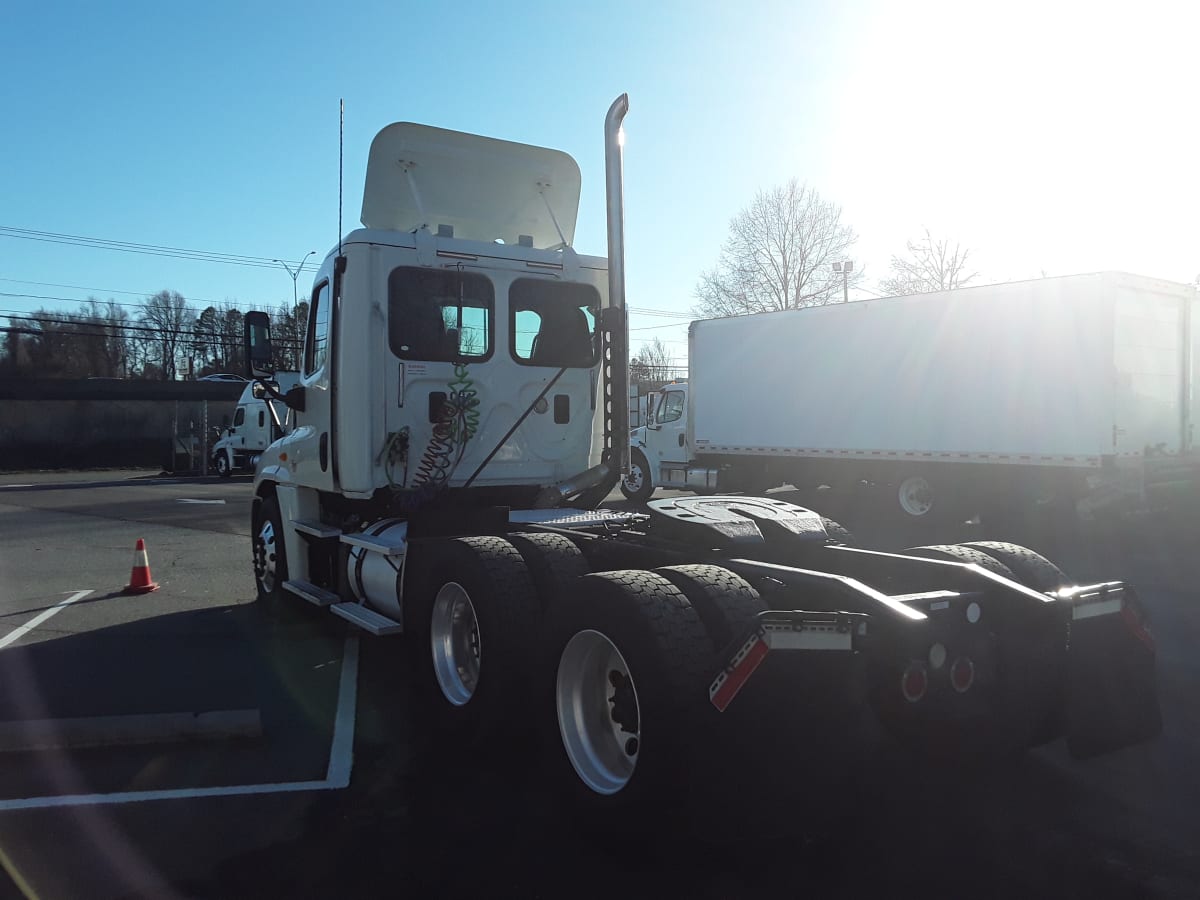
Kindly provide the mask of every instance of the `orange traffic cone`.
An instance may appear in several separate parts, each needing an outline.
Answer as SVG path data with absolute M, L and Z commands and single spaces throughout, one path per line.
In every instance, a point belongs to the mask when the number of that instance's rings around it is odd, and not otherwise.
M 152 581 L 144 539 L 138 538 L 136 545 L 130 583 L 123 589 L 122 594 L 142 594 L 151 592 L 159 589 L 159 585 Z

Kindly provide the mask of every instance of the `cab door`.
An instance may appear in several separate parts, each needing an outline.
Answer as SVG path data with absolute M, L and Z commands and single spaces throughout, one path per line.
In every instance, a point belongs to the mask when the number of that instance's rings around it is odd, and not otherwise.
M 331 349 L 333 345 L 334 314 L 330 280 L 326 278 L 318 282 L 311 295 L 299 384 L 304 388 L 305 410 L 294 410 L 296 426 L 285 439 L 285 446 L 280 448 L 288 454 L 287 463 L 297 484 L 321 490 L 333 490 L 336 483 L 332 420 L 332 366 Z

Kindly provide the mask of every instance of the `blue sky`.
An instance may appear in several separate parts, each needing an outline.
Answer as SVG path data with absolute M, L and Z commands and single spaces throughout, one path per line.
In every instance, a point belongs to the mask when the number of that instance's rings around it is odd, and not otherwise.
M 888 257 L 925 226 L 968 244 L 986 281 L 1117 268 L 1188 282 L 1200 275 L 1200 177 L 1194 50 L 1200 16 L 1186 4 L 1025 3 L 875 2 L 410 4 L 218 3 L 23 4 L 6 10 L 0 40 L 5 135 L 0 145 L 0 226 L 296 261 L 314 248 L 322 256 L 337 239 L 338 99 L 346 103 L 344 231 L 357 226 L 367 149 L 376 130 L 393 121 L 410 120 L 563 149 L 577 157 L 584 176 L 577 249 L 604 253 L 602 121 L 611 99 L 624 90 L 631 96 L 626 148 L 627 256 L 630 306 L 689 311 L 699 274 L 715 262 L 729 219 L 761 189 L 797 176 L 840 205 L 860 236 L 854 258 L 872 282 L 885 274 Z M 272 307 L 291 298 L 292 281 L 281 268 L 231 266 L 0 237 L 0 294 L 0 310 L 69 307 L 89 296 L 126 302 L 167 287 L 197 301 Z M 635 315 L 634 344 L 659 334 L 683 357 L 686 323 Z

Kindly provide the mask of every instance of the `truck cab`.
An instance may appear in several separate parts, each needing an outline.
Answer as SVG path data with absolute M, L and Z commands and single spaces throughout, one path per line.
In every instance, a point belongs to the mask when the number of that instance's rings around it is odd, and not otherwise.
M 631 430 L 631 449 L 630 471 L 622 480 L 620 487 L 625 497 L 636 502 L 646 502 L 658 487 L 707 492 L 718 487 L 719 469 L 695 463 L 689 384 L 677 380 L 648 395 L 647 424 Z

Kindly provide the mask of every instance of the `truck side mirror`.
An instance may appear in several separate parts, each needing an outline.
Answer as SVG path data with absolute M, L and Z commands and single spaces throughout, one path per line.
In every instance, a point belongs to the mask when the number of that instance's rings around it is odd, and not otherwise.
M 271 378 L 275 372 L 271 339 L 269 314 L 258 311 L 247 312 L 244 318 L 244 342 L 248 373 L 251 378 Z

